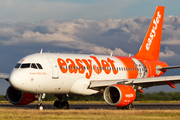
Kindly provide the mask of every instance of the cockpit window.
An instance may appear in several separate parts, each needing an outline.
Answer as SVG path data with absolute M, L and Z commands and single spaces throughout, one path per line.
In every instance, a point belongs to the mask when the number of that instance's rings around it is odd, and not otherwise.
M 36 63 L 39 69 L 43 69 L 41 65 L 38 63 Z
M 22 63 L 17 63 L 15 67 L 13 68 L 29 68 L 38 69 L 42 69 L 44 68 L 40 65 L 42 64 L 36 63 L 26 63 L 20 64 Z
M 21 64 L 19 63 L 17 63 L 15 67 L 15 68 L 19 68 Z
M 30 63 L 25 63 L 27 64 L 23 64 L 22 63 L 21 68 L 30 68 Z
M 35 63 L 32 63 L 31 66 L 31 68 L 38 69 Z

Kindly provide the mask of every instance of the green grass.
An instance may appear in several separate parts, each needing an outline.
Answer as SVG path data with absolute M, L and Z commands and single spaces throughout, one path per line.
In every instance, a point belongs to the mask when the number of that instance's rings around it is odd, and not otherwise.
M 83 110 L 42 110 L 44 111 L 29 109 L 20 109 L 4 108 L 0 108 L 0 119 L 3 120 L 17 120 L 21 119 L 26 120 L 33 120 L 31 119 L 38 120 L 52 120 L 56 119 L 67 120 L 110 120 L 141 120 L 139 119 L 148 120 L 165 120 L 176 119 L 180 119 L 180 110 L 104 110 L 100 109 L 94 110 L 95 109 Z

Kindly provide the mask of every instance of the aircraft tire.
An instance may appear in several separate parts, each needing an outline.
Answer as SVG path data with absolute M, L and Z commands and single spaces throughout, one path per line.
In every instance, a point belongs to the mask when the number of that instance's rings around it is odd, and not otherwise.
M 61 108 L 62 106 L 62 109 L 69 109 L 69 105 L 68 101 L 64 101 L 60 104 L 62 104 Z
M 35 105 L 35 107 L 34 108 L 39 110 L 43 110 L 43 106 L 41 105 Z
M 57 100 L 54 102 L 53 108 L 55 109 L 59 109 L 60 102 Z

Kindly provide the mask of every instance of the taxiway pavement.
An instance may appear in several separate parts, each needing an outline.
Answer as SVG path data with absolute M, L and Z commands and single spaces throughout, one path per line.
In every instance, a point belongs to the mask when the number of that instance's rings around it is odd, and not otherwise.
M 180 109 L 180 104 L 178 103 L 179 104 L 174 103 L 168 104 L 170 103 L 163 104 L 165 103 L 161 104 L 163 103 L 146 104 L 142 103 L 140 104 L 132 104 L 134 105 L 134 109 L 145 109 L 143 110 L 148 109 L 146 110 L 150 109 L 148 110 L 153 109 Z M 118 108 L 114 107 L 113 107 L 106 104 L 70 104 L 70 109 L 110 109 L 114 110 Z M 23 105 L 13 105 L 9 103 L 2 103 L 1 102 L 0 107 L 10 108 L 14 108 L 29 109 L 34 109 L 34 106 L 37 104 L 32 103 L 34 104 L 25 105 L 21 106 Z M 53 109 L 53 104 L 45 103 L 43 105 L 44 109 Z

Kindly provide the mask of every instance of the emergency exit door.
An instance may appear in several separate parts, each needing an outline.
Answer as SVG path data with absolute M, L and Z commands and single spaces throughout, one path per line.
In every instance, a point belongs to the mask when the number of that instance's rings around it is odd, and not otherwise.
M 48 59 L 51 65 L 52 69 L 52 78 L 54 79 L 58 79 L 59 77 L 59 73 L 57 64 L 54 58 L 48 57 Z

